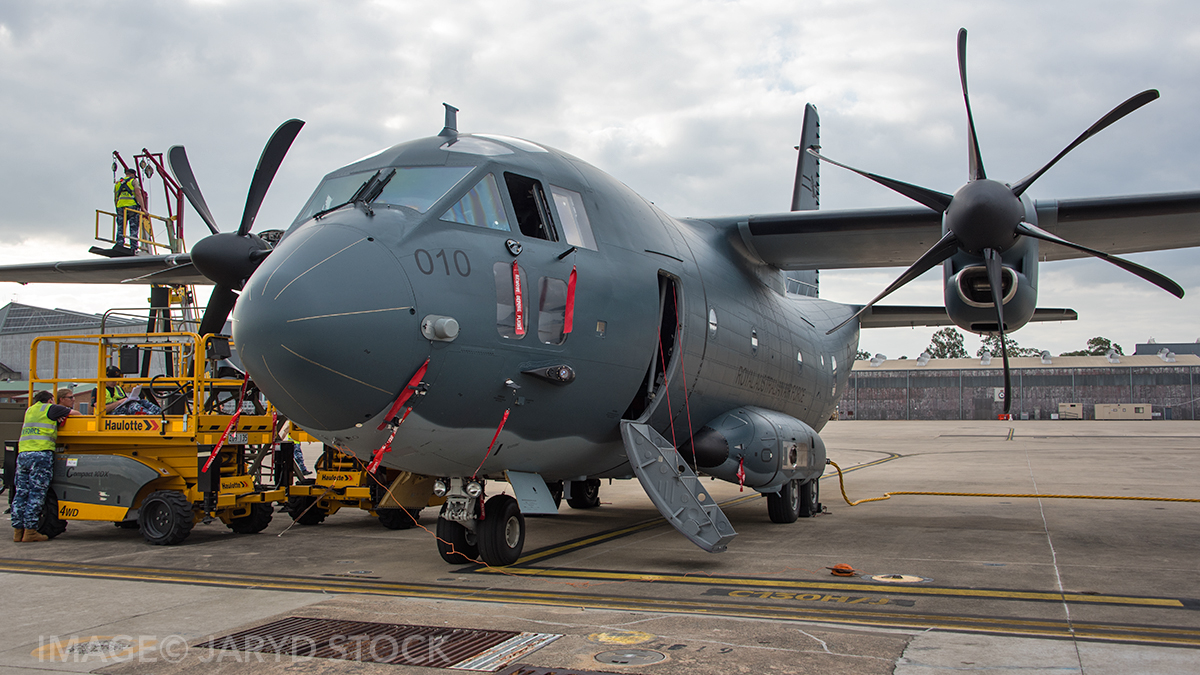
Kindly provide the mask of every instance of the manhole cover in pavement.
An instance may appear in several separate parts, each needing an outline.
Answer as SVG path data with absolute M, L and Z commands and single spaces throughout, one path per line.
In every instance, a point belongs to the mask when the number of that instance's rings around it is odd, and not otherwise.
M 603 652 L 595 656 L 595 660 L 603 663 L 615 665 L 645 665 L 659 662 L 665 659 L 664 653 L 651 650 L 635 649 L 626 649 Z

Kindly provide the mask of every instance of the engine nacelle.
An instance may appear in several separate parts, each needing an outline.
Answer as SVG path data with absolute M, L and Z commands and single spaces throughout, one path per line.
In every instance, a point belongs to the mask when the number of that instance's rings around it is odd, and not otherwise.
M 690 463 L 694 462 L 701 472 L 734 483 L 739 483 L 739 466 L 744 472 L 744 485 L 764 493 L 775 493 L 783 483 L 793 480 L 814 480 L 822 475 L 826 460 L 826 449 L 817 432 L 803 422 L 785 414 L 757 407 L 740 407 L 716 417 L 696 433 L 692 441 L 679 448 L 681 455 Z
M 991 293 L 991 287 L 983 258 L 960 251 L 943 264 L 945 308 L 950 319 L 961 328 L 978 334 L 993 334 L 997 332 L 997 317 Z M 1023 236 L 1015 245 L 1002 254 L 1002 293 L 1006 333 L 1019 329 L 1033 317 L 1037 304 L 1037 240 Z

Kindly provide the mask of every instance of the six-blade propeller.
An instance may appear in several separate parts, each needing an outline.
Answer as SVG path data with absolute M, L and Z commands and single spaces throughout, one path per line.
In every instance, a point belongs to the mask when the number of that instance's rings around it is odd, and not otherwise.
M 1094 124 L 1044 166 L 1012 185 L 987 179 L 976 135 L 967 87 L 966 68 L 966 29 L 959 29 L 957 48 L 960 79 L 967 115 L 969 181 L 951 195 L 860 170 L 828 159 L 809 147 L 808 152 L 822 160 L 857 173 L 942 214 L 944 236 L 883 291 L 848 319 L 829 331 L 833 333 L 860 316 L 883 298 L 961 251 L 983 258 L 997 319 L 997 332 L 1001 341 L 1004 372 L 1004 413 L 1009 413 L 1011 397 L 1010 377 L 1006 342 L 1002 286 L 1003 268 L 1001 254 L 1013 247 L 1021 235 L 1071 248 L 1105 260 L 1148 281 L 1181 298 L 1184 292 L 1178 284 L 1161 274 L 1137 264 L 1063 239 L 1028 222 L 1021 197 L 1028 187 L 1070 151 L 1095 134 L 1159 96 L 1157 90 L 1147 90 L 1120 104 Z

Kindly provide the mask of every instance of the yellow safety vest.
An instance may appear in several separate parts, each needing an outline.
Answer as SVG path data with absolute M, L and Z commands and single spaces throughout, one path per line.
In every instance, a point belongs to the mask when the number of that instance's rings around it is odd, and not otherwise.
M 56 446 L 57 424 L 47 416 L 51 403 L 39 403 L 30 407 L 26 412 L 19 442 L 19 452 L 54 450 Z
M 130 207 L 136 207 L 138 203 L 135 190 L 138 186 L 137 179 L 133 177 L 128 177 L 120 180 L 115 184 L 114 189 L 115 201 L 117 208 Z
M 116 400 L 122 400 L 128 397 L 127 395 L 119 385 L 115 385 L 111 388 L 107 387 L 105 389 L 105 405 Z

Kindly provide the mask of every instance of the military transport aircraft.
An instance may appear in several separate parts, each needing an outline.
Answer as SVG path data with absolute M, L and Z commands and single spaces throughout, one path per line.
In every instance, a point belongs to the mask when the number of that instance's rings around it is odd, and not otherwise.
M 826 450 L 819 433 L 846 387 L 862 327 L 954 324 L 979 333 L 1010 333 L 1029 321 L 1071 318 L 1070 310 L 1036 310 L 1038 261 L 1095 255 L 1182 296 L 1175 282 L 1110 254 L 1200 245 L 1200 192 L 1034 202 L 1025 191 L 1062 156 L 1084 140 L 1158 95 L 1145 91 L 1110 112 L 1045 166 L 1012 185 L 986 177 L 970 114 L 962 30 L 957 52 L 968 121 L 968 182 L 951 195 L 859 171 L 918 202 L 914 207 L 818 211 L 818 118 L 807 107 L 791 213 L 682 219 L 669 216 L 613 178 L 573 156 L 537 143 L 502 135 L 458 133 L 456 110 L 448 105 L 440 134 L 400 144 L 327 174 L 274 247 L 251 231 L 262 197 L 303 122 L 284 122 L 264 148 L 237 231 L 219 232 L 181 146 L 169 152 L 170 164 L 195 209 L 213 232 L 185 254 L 0 267 L 3 282 L 215 283 L 200 331 L 218 332 L 232 312 L 233 338 L 247 372 L 278 409 L 322 441 L 361 457 L 436 479 L 434 493 L 448 497 L 438 521 L 438 550 L 449 563 L 477 557 L 492 565 L 513 563 L 523 550 L 526 514 L 556 512 L 550 488 L 559 484 L 572 506 L 595 506 L 600 479 L 638 477 L 656 507 L 678 530 L 707 551 L 723 551 L 736 533 L 696 474 L 737 482 L 764 494 L 772 521 L 790 523 L 817 510 Z M 910 265 L 899 279 L 864 307 L 839 304 L 816 297 L 813 269 Z M 940 263 L 944 266 L 945 308 L 877 307 L 874 302 Z M 487 495 L 494 479 L 506 479 L 515 495 Z

